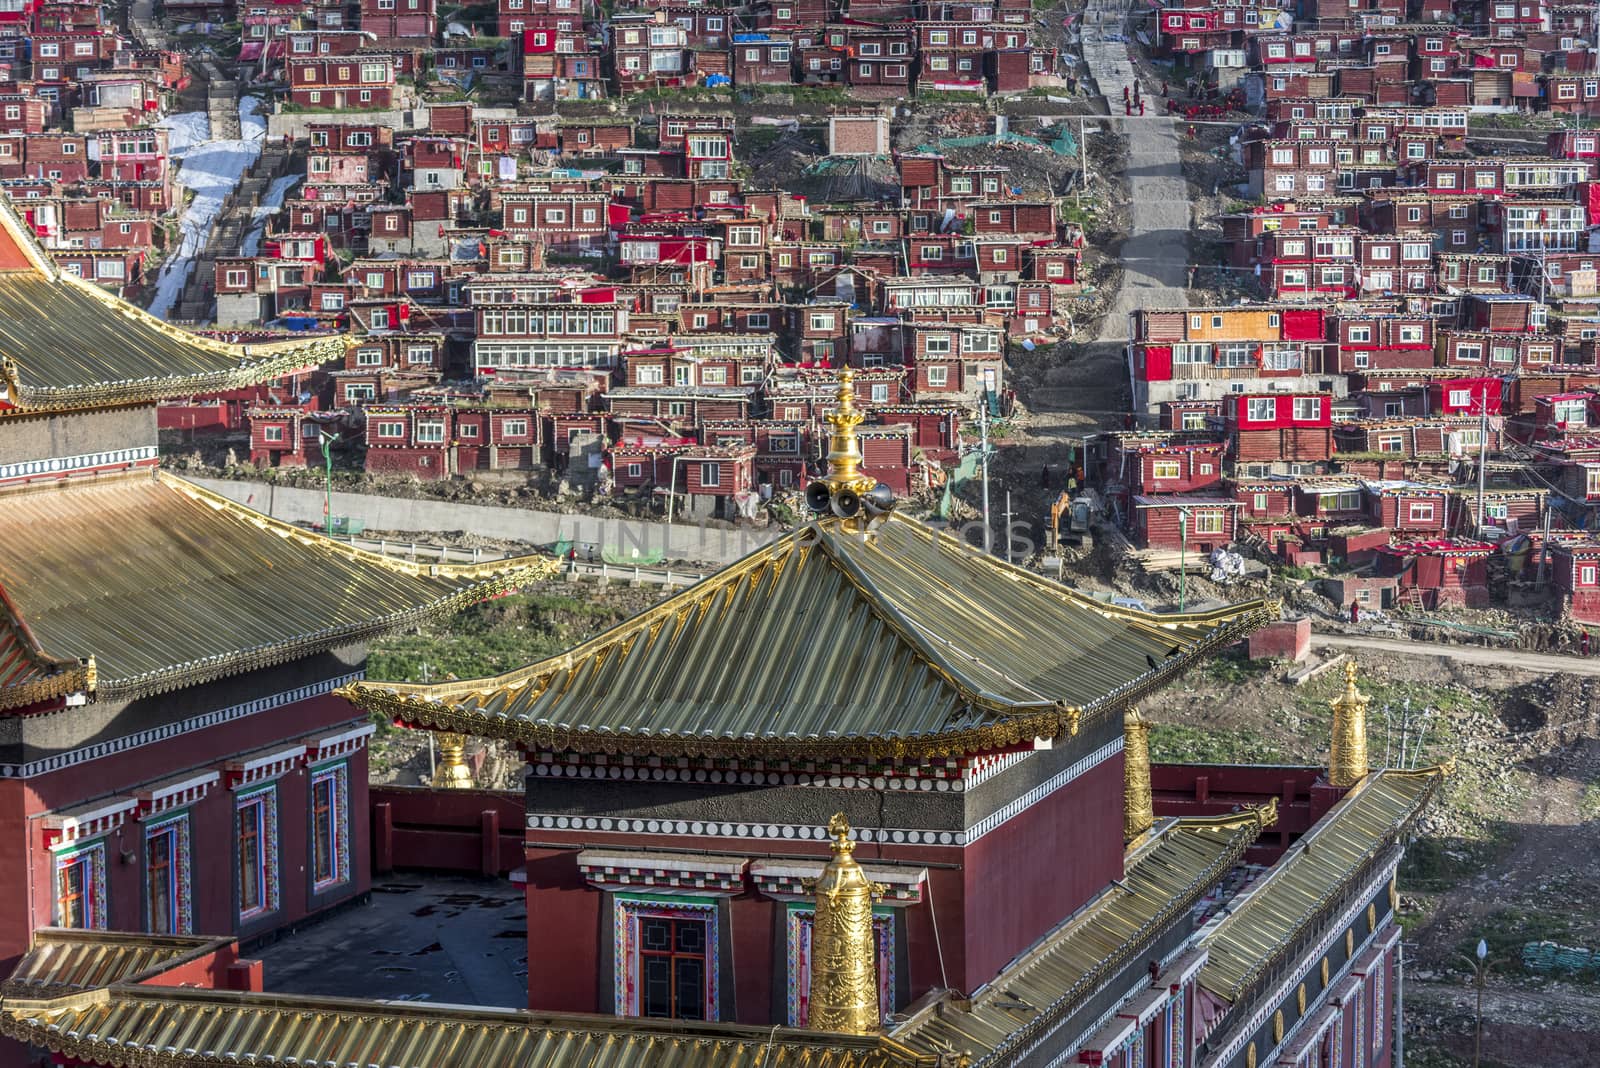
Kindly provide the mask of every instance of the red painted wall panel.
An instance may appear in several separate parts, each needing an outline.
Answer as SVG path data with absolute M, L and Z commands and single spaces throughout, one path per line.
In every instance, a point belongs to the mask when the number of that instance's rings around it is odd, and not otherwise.
M 526 850 L 528 941 L 529 961 L 561 961 L 561 967 L 529 967 L 528 1006 L 536 1010 L 609 1013 L 614 1010 L 611 1001 L 600 996 L 598 977 L 601 939 L 610 936 L 610 920 L 600 911 L 605 896 L 591 889 L 580 875 L 576 861 L 579 848 L 561 849 L 528 846 Z
M 1003 824 L 965 849 L 964 876 L 966 961 L 960 985 L 970 991 L 990 979 L 1010 960 L 1123 873 L 1123 759 L 1119 752 Z

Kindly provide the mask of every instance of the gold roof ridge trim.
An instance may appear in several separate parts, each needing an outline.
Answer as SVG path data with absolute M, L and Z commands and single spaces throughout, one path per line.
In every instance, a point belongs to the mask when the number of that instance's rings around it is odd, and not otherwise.
M 117 983 L 137 984 L 157 974 L 232 944 L 233 938 L 184 935 L 164 935 L 46 927 L 34 931 L 29 952 L 5 981 L 0 983 L 0 1006 L 13 1001 L 58 997 L 68 993 L 80 994 Z
M 619 1018 L 599 1015 L 533 1013 L 528 1010 L 229 991 L 120 982 L 107 986 L 69 991 L 53 997 L 12 997 L 0 1002 L 0 1034 L 83 1060 L 135 1068 L 165 1068 L 173 1062 L 172 1035 L 183 1034 L 182 1063 L 205 1066 L 244 1063 L 382 1063 L 404 1068 L 469 1068 L 496 1063 L 553 1068 L 601 1042 L 619 1057 L 646 1059 L 658 1053 L 692 1054 L 705 1068 L 740 1068 L 754 1062 L 774 1068 L 938 1068 L 939 1060 L 886 1037 L 827 1034 L 797 1028 Z
M 1384 769 L 1370 774 L 1344 796 L 1309 833 L 1299 839 L 1203 941 L 1211 955 L 1200 977 L 1201 985 L 1232 1002 L 1264 973 L 1273 961 L 1287 951 L 1298 932 L 1333 900 L 1351 875 L 1376 857 L 1416 817 L 1454 767 L 1454 759 L 1441 764 L 1409 771 Z M 1306 886 L 1295 886 L 1301 868 L 1331 857 L 1338 869 Z M 1283 895 L 1299 898 L 1300 902 L 1273 902 Z M 1412 792 L 1403 794 L 1391 788 L 1404 784 Z M 1366 802 L 1379 807 L 1377 812 L 1364 812 Z M 1343 835 L 1354 840 L 1337 841 Z
M 95 284 L 61 269 L 40 245 L 8 194 L 0 196 L 0 227 L 29 263 L 29 268 L 0 271 L 0 293 L 16 306 L 8 308 L 8 319 L 23 321 L 28 311 L 44 314 L 44 302 L 68 325 L 53 331 L 53 341 L 65 342 L 73 315 L 102 315 L 105 330 L 88 332 L 104 344 L 151 342 L 153 333 L 182 347 L 174 351 L 147 351 L 145 361 L 125 361 L 120 371 L 114 355 L 94 348 L 93 340 L 70 355 L 48 346 L 42 359 L 30 359 L 31 351 L 13 335 L 5 340 L 12 354 L 0 356 L 0 378 L 14 407 L 0 410 L 0 417 L 119 404 L 148 403 L 168 396 L 240 387 L 339 358 L 354 340 L 350 335 L 326 335 L 261 343 L 237 344 L 201 336 L 178 327 Z M 212 358 L 216 363 L 179 370 L 163 369 L 163 358 L 181 361 L 183 351 Z M 34 376 L 34 365 L 67 369 L 63 373 Z M 118 326 L 131 329 L 132 337 L 117 337 Z M 89 380 L 72 381 L 75 374 Z
M 453 613 L 481 600 L 507 591 L 560 566 L 553 560 L 519 568 L 514 561 L 492 562 L 488 565 L 406 566 L 278 522 L 162 471 L 139 471 L 46 484 L 0 493 L 0 500 L 17 496 L 67 498 L 75 503 L 61 506 L 66 511 L 90 507 L 98 494 L 135 494 L 109 498 L 114 506 L 135 509 L 140 515 L 182 501 L 224 517 L 220 522 L 248 525 L 275 538 L 296 543 L 295 554 L 307 553 L 304 561 L 276 559 L 267 562 L 266 572 L 277 566 L 327 567 L 326 561 L 338 561 L 342 578 L 366 581 L 375 575 L 400 576 L 423 585 L 413 589 L 388 591 L 390 603 L 364 613 L 348 611 L 318 619 L 290 620 L 294 633 L 260 631 L 230 648 L 202 647 L 183 658 L 152 655 L 151 649 L 137 649 L 126 665 L 113 652 L 104 627 L 64 631 L 81 639 L 86 681 L 101 699 L 146 697 L 241 672 L 269 667 L 373 636 L 417 620 Z M 52 617 L 71 619 L 87 612 L 86 602 L 72 601 L 52 609 Z M 62 633 L 38 641 L 45 649 L 61 648 Z M 24 597 L 15 607 L 24 619 L 30 607 Z M 248 570 L 241 573 L 246 582 L 263 577 Z M 174 500 L 157 499 L 166 493 L 177 494 Z
M 554 675 L 556 671 L 570 668 L 575 661 L 621 641 L 637 639 L 647 628 L 659 628 L 670 618 L 684 612 L 727 582 L 735 581 L 742 572 L 763 562 L 760 556 L 767 547 L 762 547 L 611 628 L 565 651 L 497 675 L 438 683 L 413 683 L 365 681 L 348 687 L 352 694 L 363 698 L 380 691 L 432 704 L 454 697 L 524 686 L 531 680 Z M 793 551 L 804 551 L 805 547 L 796 544 Z M 486 689 L 482 683 L 497 683 Z
M 424 728 L 503 738 L 543 749 L 555 747 L 607 753 L 641 751 L 696 756 L 747 756 L 784 751 L 792 756 L 909 757 L 985 751 L 1069 733 L 1083 714 L 1074 703 L 1026 700 L 1052 671 L 1065 691 L 1084 691 L 1095 714 L 1133 702 L 1183 670 L 1195 657 L 1253 630 L 1277 612 L 1277 603 L 1258 601 L 1174 618 L 1115 610 L 1015 569 L 1005 577 L 1023 577 L 1068 627 L 1098 619 L 1128 629 L 1127 638 L 1163 649 L 1172 642 L 1182 649 L 1152 669 L 1124 664 L 1121 683 L 1106 691 L 1090 680 L 1060 676 L 1071 663 L 1064 658 L 1020 679 L 1004 665 L 986 673 L 1013 693 L 999 696 L 964 665 L 958 667 L 927 638 L 920 623 L 904 618 L 902 602 L 926 582 L 988 577 L 1004 564 L 972 553 L 957 556 L 954 539 L 894 515 L 864 536 L 839 532 L 839 520 L 821 519 L 757 549 L 712 576 L 561 654 L 492 677 L 428 684 L 359 682 L 340 693 L 366 711 Z M 785 693 L 752 697 L 747 681 L 730 681 L 701 664 L 714 693 L 698 697 L 696 688 L 660 682 L 679 643 L 697 641 L 696 622 L 752 612 L 751 592 L 778 588 L 778 580 L 825 559 L 827 569 L 794 612 L 856 627 L 866 613 L 878 623 L 862 633 L 903 669 L 920 668 L 877 695 L 894 723 L 827 728 L 816 700 L 807 705 L 808 721 L 782 734 L 772 722 Z M 882 576 L 905 588 L 879 591 L 877 567 L 845 550 L 844 538 L 861 536 L 866 544 L 913 534 L 958 574 L 941 576 L 920 568 L 891 569 Z M 825 659 L 839 670 L 842 656 L 816 652 L 818 641 L 839 642 L 801 621 L 785 639 L 804 643 L 812 655 L 809 670 L 820 670 Z M 751 614 L 721 652 L 735 656 L 770 627 Z M 615 650 L 642 643 L 637 656 L 646 672 L 627 685 L 617 673 Z M 755 711 L 732 724 L 723 705 L 736 698 Z M 719 719 L 682 717 L 706 706 L 719 713 Z M 623 690 L 629 691 L 629 715 L 616 714 Z M 972 621 L 955 620 L 951 633 L 972 629 Z M 855 599 L 856 613 L 840 600 L 847 588 Z M 993 586 L 987 601 L 1001 603 L 1000 587 Z M 918 546 L 895 546 L 903 557 Z M 595 667 L 602 653 L 612 662 Z
M 948 684 L 970 703 L 988 707 L 995 711 L 1027 707 L 1055 708 L 1058 704 L 1041 696 L 1035 703 L 1017 703 L 985 691 L 960 677 L 959 670 L 933 648 L 928 635 L 896 608 L 874 582 L 844 554 L 837 550 L 832 532 L 823 530 L 819 539 L 820 548 L 840 569 L 855 588 L 870 612 L 882 620 L 905 642 Z M 1071 718 L 1075 728 L 1076 716 Z M 854 536 L 845 531 L 844 536 Z
M 1281 614 L 1281 598 L 1262 598 L 1204 611 L 1166 614 L 1136 609 L 1100 600 L 1020 566 L 989 554 L 957 537 L 940 538 L 940 531 L 931 526 L 892 511 L 885 516 L 886 521 L 905 524 L 918 535 L 931 542 L 941 542 L 964 553 L 971 562 L 986 566 L 1011 578 L 1028 584 L 1075 607 L 1085 608 L 1107 617 L 1146 625 L 1150 633 L 1167 633 L 1179 625 L 1211 622 L 1235 618 L 1248 609 L 1259 608 Z

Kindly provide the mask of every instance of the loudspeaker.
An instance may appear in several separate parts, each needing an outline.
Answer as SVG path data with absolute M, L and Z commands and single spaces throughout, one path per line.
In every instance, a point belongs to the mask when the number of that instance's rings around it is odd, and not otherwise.
M 808 508 L 815 512 L 824 512 L 828 510 L 830 505 L 831 492 L 827 484 L 821 481 L 815 481 L 809 484 L 805 492 L 805 501 Z
M 833 496 L 831 506 L 833 513 L 840 518 L 850 518 L 858 514 L 862 506 L 861 497 L 852 491 L 846 489 Z
M 893 507 L 893 493 L 891 487 L 879 481 L 873 489 L 863 496 L 862 502 L 869 512 L 873 514 L 880 514 L 889 510 Z

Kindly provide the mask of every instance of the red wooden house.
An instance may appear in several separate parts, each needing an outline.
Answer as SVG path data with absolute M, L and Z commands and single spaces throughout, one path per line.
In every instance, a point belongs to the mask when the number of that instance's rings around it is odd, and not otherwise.
M 347 110 L 352 109 L 386 109 L 394 106 L 396 90 L 396 65 L 392 55 L 372 53 L 347 56 L 302 58 L 289 61 L 289 99 L 297 106 L 309 109 Z
M 1413 597 L 1426 608 L 1453 607 L 1483 608 L 1490 604 L 1486 563 L 1496 548 L 1486 542 L 1449 538 L 1395 542 L 1376 549 L 1375 570 L 1379 575 L 1398 578 L 1401 603 Z
M 1182 550 L 1200 557 L 1235 542 L 1239 529 L 1240 502 L 1226 497 L 1168 496 L 1135 496 L 1132 501 L 1131 525 L 1133 542 L 1139 549 Z
M 320 436 L 324 429 L 335 434 L 343 418 L 343 412 L 323 412 L 313 403 L 298 405 L 277 405 L 249 408 L 246 413 L 250 429 L 250 460 L 258 466 L 305 467 L 320 460 Z
M 1363 485 L 1365 514 L 1374 525 L 1416 536 L 1448 533 L 1460 519 L 1458 512 L 1461 507 L 1446 487 L 1404 482 L 1368 482 Z
M 1572 619 L 1577 622 L 1592 625 L 1600 623 L 1600 544 L 1578 535 L 1568 538 L 1552 538 L 1549 549 L 1554 583 L 1563 596 Z
M 1231 440 L 1233 456 L 1238 462 L 1265 461 L 1313 462 L 1326 460 L 1332 455 L 1332 395 L 1323 393 L 1285 393 L 1281 394 L 1245 394 L 1229 396 L 1223 406 L 1224 425 Z

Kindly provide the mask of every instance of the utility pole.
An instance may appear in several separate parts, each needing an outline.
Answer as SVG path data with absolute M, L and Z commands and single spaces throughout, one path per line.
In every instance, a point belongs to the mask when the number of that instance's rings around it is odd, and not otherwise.
M 1075 202 L 1081 205 L 1081 200 L 1078 196 L 1087 186 L 1090 180 L 1090 165 L 1086 133 L 1086 121 L 1084 117 L 1079 117 L 1079 124 L 1080 178 L 1078 191 L 1075 195 Z
M 984 371 L 983 388 L 980 399 L 980 448 L 982 479 L 982 498 L 983 542 L 985 554 L 992 554 L 992 538 L 990 504 L 989 476 L 988 414 L 990 386 L 993 379 L 993 371 Z
M 1549 497 L 1546 497 L 1544 512 L 1544 529 L 1536 575 L 1536 590 L 1542 590 L 1545 578 L 1552 518 Z
M 1180 522 L 1180 601 L 1179 608 L 1180 614 L 1186 610 L 1186 567 L 1187 527 L 1189 519 L 1189 510 L 1181 507 L 1178 511 Z
M 1004 538 L 1006 563 L 1014 563 L 1011 545 L 1012 516 L 1011 499 L 1011 494 L 1008 488 L 1005 494 L 1005 527 L 1003 532 Z
M 1474 966 L 1476 982 L 1476 1010 L 1473 1066 L 1479 1068 L 1481 1061 L 1482 1013 L 1482 1000 L 1487 968 L 1487 943 L 1481 937 L 1476 949 L 1476 962 Z
M 1487 392 L 1485 388 L 1479 395 L 1480 413 L 1480 428 L 1478 486 L 1475 537 L 1481 539 L 1484 520 L 1487 443 L 1488 422 L 1487 417 Z
M 331 518 L 331 445 L 340 439 L 337 435 L 331 435 L 319 429 L 320 443 L 325 462 L 325 484 L 324 531 L 325 535 L 332 535 Z

